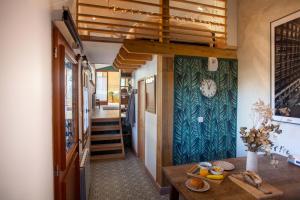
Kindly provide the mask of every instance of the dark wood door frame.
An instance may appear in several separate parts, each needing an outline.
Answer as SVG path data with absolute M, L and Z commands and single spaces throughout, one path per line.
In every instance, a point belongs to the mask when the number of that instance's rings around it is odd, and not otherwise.
M 78 130 L 78 64 L 76 56 L 66 41 L 63 36 L 55 26 L 53 26 L 53 34 L 52 38 L 53 46 L 53 54 L 52 59 L 53 63 L 52 70 L 53 103 L 53 155 L 54 181 L 54 192 L 55 200 L 75 200 L 79 199 L 80 183 L 79 159 Z M 72 108 L 74 108 L 73 116 L 74 122 L 74 144 L 66 155 L 65 142 L 65 57 L 73 64 L 72 69 L 73 76 Z
M 145 161 L 145 110 L 146 100 L 145 79 L 138 81 L 138 131 L 137 129 L 138 135 L 138 156 L 141 160 Z

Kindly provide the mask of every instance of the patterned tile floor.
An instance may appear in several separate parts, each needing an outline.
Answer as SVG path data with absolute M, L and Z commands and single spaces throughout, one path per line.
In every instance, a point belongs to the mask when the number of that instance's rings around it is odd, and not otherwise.
M 91 184 L 90 196 L 89 200 L 167 200 L 169 195 L 160 196 L 154 184 L 151 179 L 148 175 L 143 166 L 142 162 L 134 156 L 132 152 L 128 151 L 126 154 L 126 160 L 106 161 L 95 161 L 91 163 L 91 173 L 92 177 Z

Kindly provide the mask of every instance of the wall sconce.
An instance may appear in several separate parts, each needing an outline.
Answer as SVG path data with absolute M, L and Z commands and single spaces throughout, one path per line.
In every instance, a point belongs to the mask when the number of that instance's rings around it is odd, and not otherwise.
M 148 77 L 146 80 L 147 85 L 148 84 L 153 82 L 154 80 L 154 76 L 150 76 L 152 77 Z
M 88 61 L 86 56 L 84 56 L 86 55 L 82 56 L 82 65 L 85 67 L 89 66 L 88 65 Z

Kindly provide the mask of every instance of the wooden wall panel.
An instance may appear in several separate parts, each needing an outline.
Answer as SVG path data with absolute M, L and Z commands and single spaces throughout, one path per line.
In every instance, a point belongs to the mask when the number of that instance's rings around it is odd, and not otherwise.
M 159 185 L 162 187 L 166 186 L 167 184 L 162 171 L 163 167 L 172 165 L 173 137 L 173 106 L 174 98 L 173 100 L 174 86 L 174 82 L 173 78 L 174 74 L 174 70 L 173 66 L 174 58 L 166 56 L 158 56 L 157 77 L 157 130 L 157 175 L 156 179 Z

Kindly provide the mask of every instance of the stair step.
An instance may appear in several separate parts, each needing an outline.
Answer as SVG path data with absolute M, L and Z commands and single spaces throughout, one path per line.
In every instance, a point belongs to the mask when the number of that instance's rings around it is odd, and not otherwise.
M 113 121 L 111 122 L 94 122 L 93 121 L 92 126 L 109 126 L 110 124 L 110 126 L 114 125 L 118 125 L 121 123 L 118 121 Z
M 91 122 L 117 122 L 121 119 L 119 118 L 96 118 L 91 120 L 93 121 Z
M 116 130 L 120 130 L 120 126 L 118 125 L 114 125 L 110 126 L 92 126 L 92 129 L 90 130 L 95 131 L 103 131 Z
M 91 156 L 91 158 L 89 159 L 94 160 L 102 160 L 117 159 L 124 159 L 125 157 L 126 156 L 122 153 L 117 153 L 119 154 L 113 154 L 101 155 L 97 155 Z
M 110 140 L 114 140 L 121 139 L 121 134 L 103 134 L 99 135 L 91 135 L 91 141 L 97 141 Z
M 93 131 L 92 130 L 91 135 L 100 135 L 107 134 L 116 135 L 120 134 L 120 130 L 110 130 L 108 131 Z
M 121 149 L 122 151 L 122 145 L 123 147 L 122 143 L 114 143 L 110 144 L 105 144 L 91 145 L 91 150 L 92 152 L 99 151 L 117 150 Z

